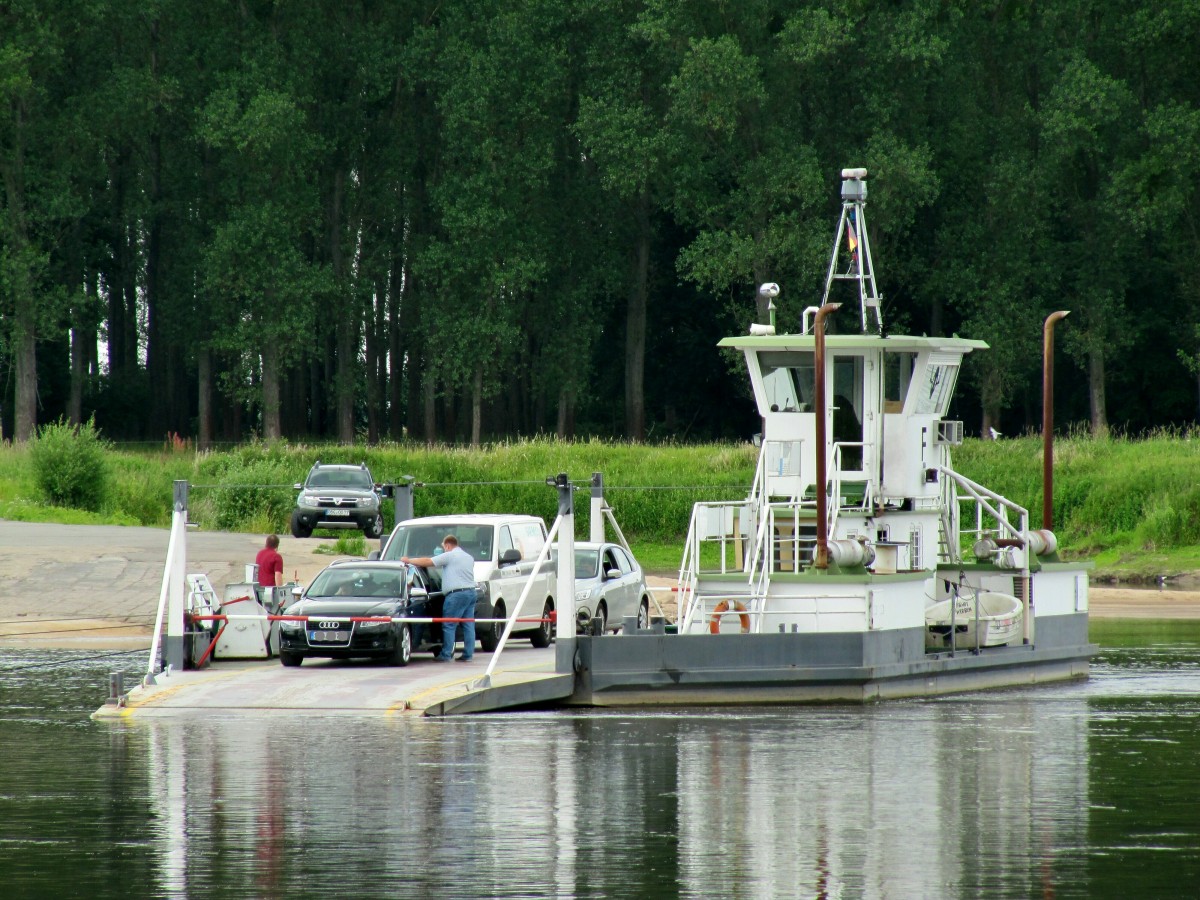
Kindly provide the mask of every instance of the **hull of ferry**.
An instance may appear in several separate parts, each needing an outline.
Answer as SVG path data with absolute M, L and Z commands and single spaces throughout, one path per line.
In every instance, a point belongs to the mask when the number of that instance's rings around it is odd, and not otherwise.
M 712 633 L 707 619 L 678 634 L 652 629 L 601 638 L 577 637 L 575 690 L 570 703 L 589 706 L 675 706 L 725 704 L 857 703 L 909 697 L 921 697 L 1086 678 L 1096 645 L 1089 643 L 1085 570 L 1061 565 L 1033 577 L 1034 614 L 1022 633 L 997 646 L 927 648 L 926 598 L 940 586 L 945 591 L 949 573 L 888 579 L 884 582 L 836 577 L 816 591 L 809 580 L 772 585 L 773 595 L 767 604 L 744 603 L 751 613 L 757 607 L 774 612 L 768 627 L 766 613 L 758 614 L 753 633 Z

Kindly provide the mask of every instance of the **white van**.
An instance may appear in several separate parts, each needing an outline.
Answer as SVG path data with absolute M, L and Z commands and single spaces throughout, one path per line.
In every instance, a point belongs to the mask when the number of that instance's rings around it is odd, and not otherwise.
M 547 539 L 547 528 L 542 518 L 522 515 L 479 514 L 469 515 L 420 517 L 400 522 L 391 533 L 378 558 L 397 561 L 402 557 L 435 556 L 445 535 L 454 534 L 461 548 L 474 558 L 477 589 L 493 606 L 493 618 L 506 618 L 511 615 L 525 585 L 532 576 L 534 564 Z M 551 555 L 536 577 L 519 617 L 546 620 L 555 609 L 556 565 Z M 534 647 L 547 647 L 555 631 L 548 622 L 517 623 L 512 635 L 528 637 Z M 486 626 L 479 626 L 481 644 L 486 651 L 494 648 L 504 626 L 498 622 L 485 641 Z

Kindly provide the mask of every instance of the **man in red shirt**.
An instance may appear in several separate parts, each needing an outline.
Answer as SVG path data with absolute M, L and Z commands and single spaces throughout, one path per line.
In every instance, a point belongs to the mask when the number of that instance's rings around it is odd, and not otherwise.
M 259 551 L 256 557 L 256 562 L 258 569 L 258 582 L 260 587 L 274 587 L 283 585 L 283 562 L 282 557 L 278 552 L 279 539 L 277 535 L 271 534 L 266 538 L 265 547 Z

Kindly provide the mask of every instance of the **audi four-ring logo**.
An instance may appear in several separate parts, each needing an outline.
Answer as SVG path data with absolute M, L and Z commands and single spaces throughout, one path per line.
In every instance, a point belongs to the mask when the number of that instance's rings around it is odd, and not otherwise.
M 338 630 L 340 622 L 335 621 L 320 621 L 318 624 L 318 628 L 325 630 Z

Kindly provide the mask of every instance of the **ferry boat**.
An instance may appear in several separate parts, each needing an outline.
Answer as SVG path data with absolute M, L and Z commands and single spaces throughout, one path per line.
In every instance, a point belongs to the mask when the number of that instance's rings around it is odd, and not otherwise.
M 805 310 L 798 333 L 777 330 L 773 311 L 778 285 L 762 285 L 759 298 L 770 319 L 719 343 L 743 354 L 763 428 L 756 472 L 745 499 L 695 504 L 676 586 L 680 603 L 677 622 L 628 616 L 619 635 L 559 629 L 553 653 L 497 668 L 535 579 L 528 579 L 481 678 L 446 672 L 403 679 L 373 680 L 352 701 L 336 670 L 327 681 L 305 679 L 310 696 L 298 696 L 280 666 L 206 679 L 203 673 L 183 673 L 187 484 L 177 481 L 171 538 L 146 682 L 127 697 L 117 688 L 103 715 L 152 715 L 213 705 L 214 683 L 224 692 L 223 708 L 259 709 L 268 695 L 279 708 L 421 709 L 428 715 L 454 715 L 533 706 L 651 706 L 868 701 L 1086 678 L 1095 646 L 1088 641 L 1088 562 L 1060 559 L 1053 522 L 1052 327 L 1066 312 L 1052 313 L 1045 326 L 1043 511 L 1036 529 L 1028 510 L 955 470 L 951 453 L 963 440 L 963 423 L 947 416 L 965 356 L 987 348 L 979 339 L 885 334 L 866 221 L 867 171 L 842 171 L 841 207 L 821 304 Z M 556 545 L 557 621 L 576 623 L 574 564 L 574 486 L 564 472 L 546 481 L 558 491 L 559 514 L 533 566 L 538 572 Z M 592 540 L 603 541 L 605 515 L 621 534 L 604 501 L 601 475 L 592 484 Z M 858 298 L 856 317 L 833 298 L 836 289 Z M 159 666 L 158 643 L 166 621 L 165 671 Z M 181 681 L 163 690 L 154 676 Z M 840 333 L 825 335 L 831 319 Z
M 678 579 L 680 613 L 675 627 L 629 628 L 619 638 L 579 636 L 573 649 L 574 689 L 570 703 L 596 706 L 866 700 L 925 695 L 1086 677 L 1095 646 L 1088 642 L 1088 563 L 1061 560 L 1053 531 L 1033 527 L 1029 511 L 955 470 L 951 451 L 963 441 L 963 423 L 946 417 L 965 356 L 988 348 L 982 340 L 885 334 L 867 226 L 867 171 L 842 170 L 841 207 L 821 305 L 806 308 L 798 333 L 775 329 L 776 284 L 759 288 L 771 320 L 718 344 L 743 354 L 763 428 L 756 474 L 745 500 L 695 504 Z M 1052 471 L 1048 461 L 1043 524 L 1050 525 Z M 832 301 L 835 290 L 858 298 L 857 311 Z M 1056 312 L 1047 322 L 1048 374 L 1052 333 Z M 1054 431 L 1048 404 L 1046 441 Z M 825 334 L 832 320 L 840 333 Z

